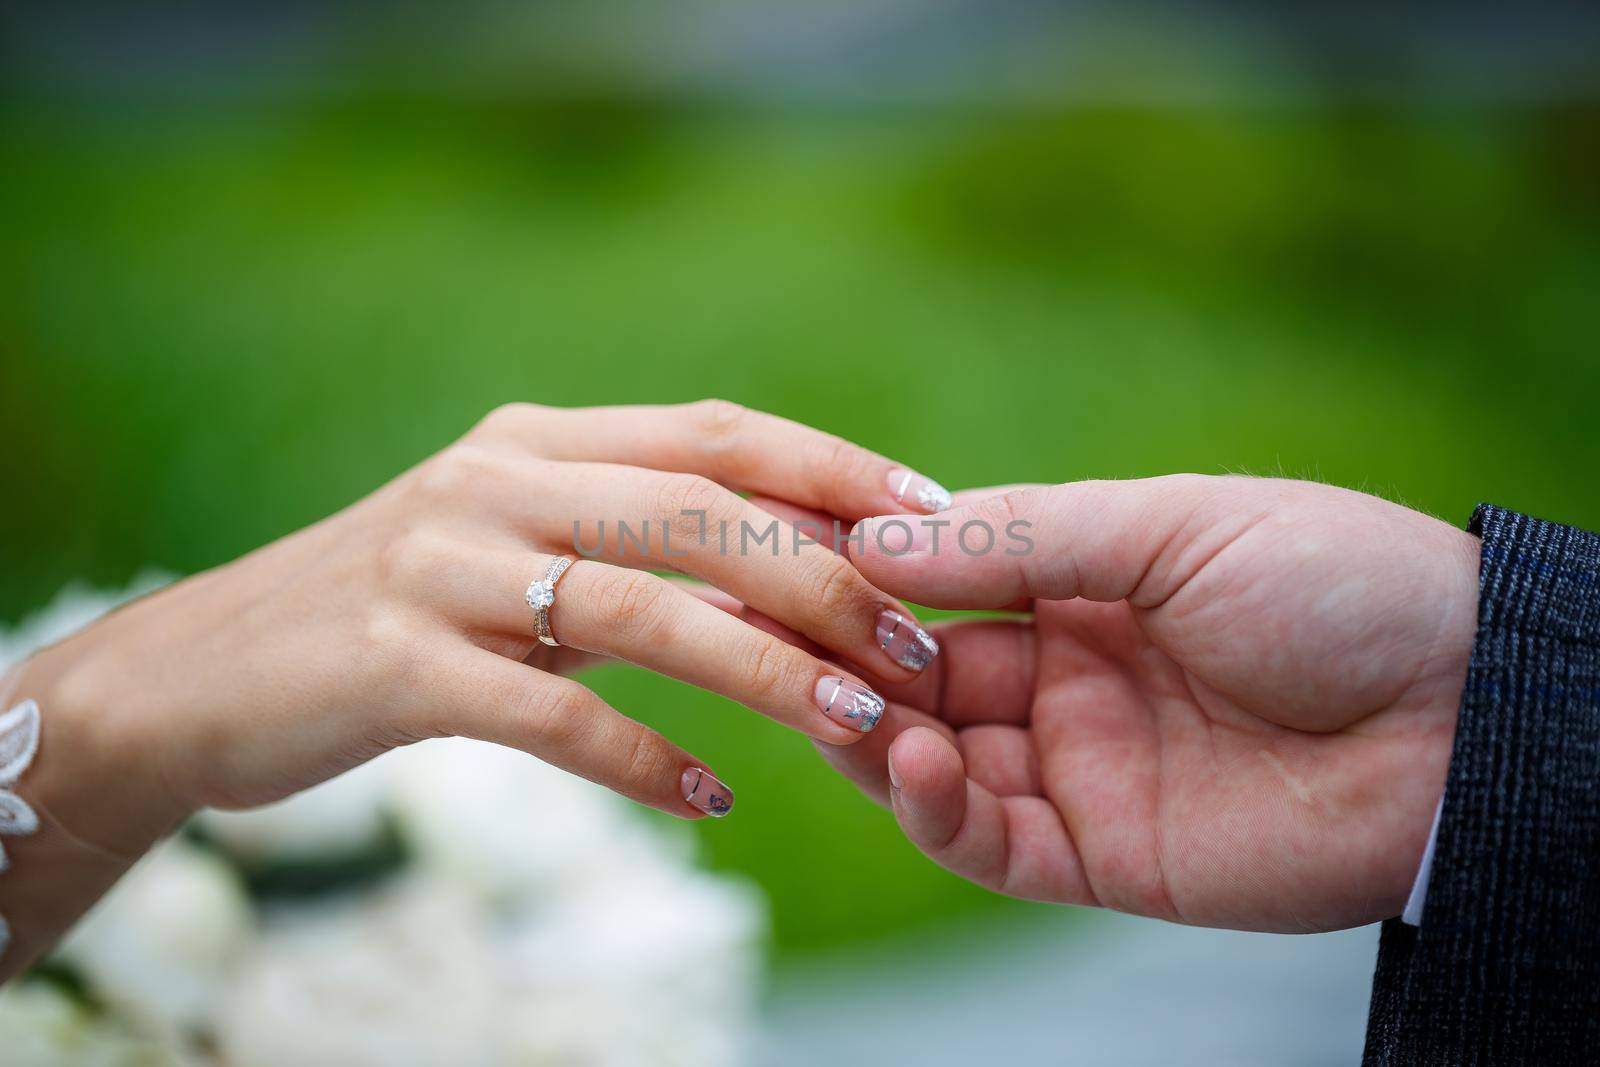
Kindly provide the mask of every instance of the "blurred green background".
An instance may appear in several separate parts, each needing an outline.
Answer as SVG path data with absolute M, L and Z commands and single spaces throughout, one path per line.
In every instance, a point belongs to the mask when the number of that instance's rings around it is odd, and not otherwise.
M 516 398 L 569 406 L 727 397 L 848 436 L 954 486 L 1196 471 L 1289 474 L 1369 489 L 1462 524 L 1480 499 L 1599 529 L 1600 108 L 1575 93 L 1355 93 L 1318 62 L 1275 71 L 1270 92 L 1252 89 L 1252 62 L 1194 42 L 1115 66 L 1120 81 L 1167 80 L 1173 55 L 1206 57 L 1203 92 L 989 94 L 965 84 L 948 94 L 760 92 L 654 89 L 629 55 L 507 85 L 517 57 L 488 30 L 446 70 L 494 72 L 468 86 L 433 72 L 408 79 L 393 50 L 323 48 L 295 67 L 281 57 L 145 63 L 147 81 L 80 77 L 69 47 L 14 65 L 0 120 L 0 617 L 15 621 L 72 579 L 117 586 L 145 566 L 187 573 L 220 563 L 336 510 L 452 440 L 494 405 Z M 697 827 L 709 864 L 749 875 L 771 896 L 779 959 L 921 929 L 961 912 L 1029 912 L 968 887 L 919 858 L 885 815 L 833 776 L 806 743 L 722 701 L 630 670 L 596 675 L 601 693 L 708 759 L 741 791 L 738 818 Z M 242 81 L 237 68 L 283 72 L 294 91 Z M 313 75 L 340 72 L 336 92 Z

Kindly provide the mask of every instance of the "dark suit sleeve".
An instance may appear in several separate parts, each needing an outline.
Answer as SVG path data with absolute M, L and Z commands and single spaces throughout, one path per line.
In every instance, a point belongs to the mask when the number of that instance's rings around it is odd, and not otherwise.
M 1600 536 L 1483 505 L 1470 526 L 1481 539 L 1479 623 L 1460 712 L 1421 928 L 1390 920 L 1382 929 L 1364 1062 L 1370 1065 L 1463 1064 L 1600 1064 Z

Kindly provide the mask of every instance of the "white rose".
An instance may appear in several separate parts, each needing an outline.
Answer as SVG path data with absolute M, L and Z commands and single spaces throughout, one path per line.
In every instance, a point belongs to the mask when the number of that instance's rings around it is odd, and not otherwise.
M 441 876 L 462 882 L 489 898 L 504 899 L 559 892 L 562 883 L 588 884 L 587 871 L 604 863 L 623 840 L 636 837 L 626 802 L 601 788 L 556 769 L 525 753 L 479 741 L 453 738 L 425 742 L 391 754 L 395 809 L 420 863 Z
M 175 1067 L 196 1062 L 172 1032 L 140 1033 L 109 1016 L 91 1014 L 48 983 L 23 981 L 0 990 L 0 1035 L 6 1067 L 147 1067 Z
M 68 936 L 58 955 L 82 972 L 98 997 L 136 1017 L 180 1027 L 198 1027 L 208 1022 L 217 993 L 250 932 L 252 918 L 249 903 L 231 870 L 218 858 L 177 838 L 158 847 L 135 867 Z
M 524 912 L 499 945 L 503 975 L 517 1008 L 506 1015 L 517 1062 L 570 1062 L 620 1067 L 636 1064 L 714 1066 L 747 1063 L 754 1032 L 766 922 L 760 895 L 749 887 L 693 869 L 664 850 L 631 849 L 632 862 L 600 870 L 581 889 Z
M 759 893 L 742 884 L 694 869 L 689 837 L 649 823 L 625 800 L 518 752 L 471 740 L 430 741 L 395 755 L 396 809 L 426 868 L 491 899 L 504 921 L 492 944 L 504 1008 L 497 1019 L 513 1063 L 626 1067 L 682 1063 L 702 1067 L 747 1063 L 754 1030 L 766 919 Z
M 247 811 L 204 811 L 199 817 L 200 828 L 235 856 L 247 861 L 302 859 L 352 853 L 372 844 L 381 837 L 389 786 L 385 761 L 379 758 L 275 804 Z
M 502 1062 L 497 1036 L 499 1004 L 485 938 L 471 896 L 435 881 L 409 881 L 361 898 L 321 907 L 298 907 L 275 917 L 238 974 L 218 1020 L 217 1037 L 223 1060 L 232 1067 L 280 1067 L 284 1064 L 338 1064 L 344 1067 L 471 1067 Z

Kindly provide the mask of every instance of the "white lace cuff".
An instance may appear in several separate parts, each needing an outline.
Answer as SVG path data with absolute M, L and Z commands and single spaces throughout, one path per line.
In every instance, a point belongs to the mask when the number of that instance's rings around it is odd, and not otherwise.
M 30 805 L 10 789 L 31 764 L 38 747 L 40 735 L 40 713 L 36 703 L 28 699 L 0 716 L 0 835 L 21 836 L 31 834 L 38 829 L 38 817 Z M 0 915 L 0 955 L 4 954 L 11 940 L 10 929 L 4 917 Z M 0 873 L 10 865 L 0 842 Z

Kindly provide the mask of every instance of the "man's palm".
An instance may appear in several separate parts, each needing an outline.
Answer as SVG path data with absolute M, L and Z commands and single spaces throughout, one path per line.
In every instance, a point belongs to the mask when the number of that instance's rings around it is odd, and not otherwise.
M 1413 877 L 1442 785 L 1475 622 L 1477 541 L 1425 515 L 1361 494 L 1298 482 L 1184 477 L 1125 483 L 1083 483 L 980 500 L 951 514 L 955 528 L 976 517 L 1001 529 L 1016 518 L 1027 519 L 1036 548 L 1029 556 L 883 553 L 871 541 L 855 558 L 868 577 L 888 592 L 943 608 L 995 608 L 1033 596 L 1031 621 L 966 621 L 944 627 L 938 671 L 890 694 L 899 700 L 877 736 L 829 756 L 870 792 L 891 797 L 906 833 L 937 861 L 992 888 L 1020 896 L 1104 906 L 1204 925 L 1295 931 L 1352 926 L 1397 913 Z

